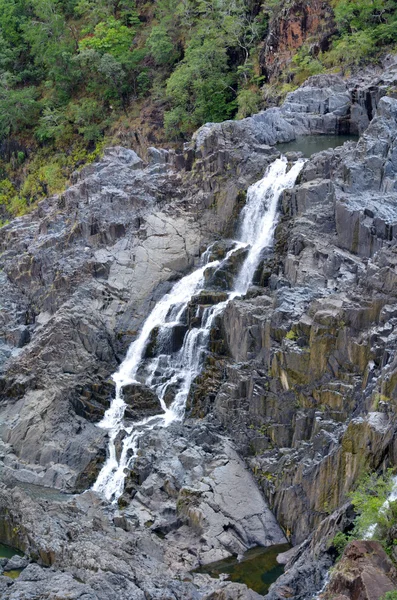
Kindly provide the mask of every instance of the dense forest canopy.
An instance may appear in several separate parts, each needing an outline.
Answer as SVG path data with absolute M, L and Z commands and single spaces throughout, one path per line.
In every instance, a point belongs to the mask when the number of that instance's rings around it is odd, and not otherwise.
M 143 105 L 160 106 L 165 140 L 182 141 L 204 122 L 243 117 L 265 107 L 266 69 L 259 57 L 272 22 L 292 0 L 164 0 L 143 2 L 131 0 L 0 0 L 0 208 L 6 216 L 22 212 L 37 199 L 62 188 L 73 169 L 95 157 L 115 124 L 122 122 L 127 127 Z M 333 0 L 335 34 L 327 51 L 315 52 L 310 44 L 302 45 L 276 84 L 284 91 L 291 89 L 309 75 L 342 67 L 346 69 L 377 57 L 387 46 L 392 48 L 397 39 L 397 1 L 390 0 Z

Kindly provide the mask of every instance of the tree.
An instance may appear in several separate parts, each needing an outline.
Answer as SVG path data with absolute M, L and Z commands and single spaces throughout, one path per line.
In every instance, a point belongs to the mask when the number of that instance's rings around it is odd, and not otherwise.
M 379 50 L 379 46 L 397 42 L 397 2 L 393 0 L 355 0 L 338 0 L 334 4 L 335 19 L 341 33 L 341 37 L 335 41 L 329 55 L 324 60 L 330 64 L 358 64 L 376 54 Z
M 167 65 L 171 66 L 176 62 L 180 55 L 175 43 L 173 41 L 167 28 L 164 24 L 153 26 L 147 41 L 147 45 L 150 53 L 158 65 Z
M 77 0 L 77 3 L 75 7 L 75 13 L 81 17 L 85 17 L 88 25 L 93 26 L 102 21 L 107 21 L 108 18 L 112 16 L 121 20 L 126 25 L 139 25 L 139 20 L 136 8 L 135 0 Z
M 77 48 L 77 37 L 73 27 L 68 25 L 64 15 L 61 10 L 61 4 L 56 0 L 29 0 L 33 11 L 33 17 L 23 24 L 24 38 L 29 45 L 35 64 L 43 68 L 43 76 L 54 83 L 63 100 L 68 97 L 79 80 L 79 74 L 73 66 L 72 57 Z
M 19 133 L 25 128 L 31 128 L 35 123 L 39 113 L 39 105 L 37 101 L 38 93 L 35 87 L 14 88 L 12 77 L 8 74 L 3 74 L 0 83 L 0 139 L 4 139 L 15 133 Z
M 130 50 L 133 44 L 134 30 L 126 26 L 120 21 L 110 16 L 107 21 L 102 21 L 96 25 L 93 35 L 88 36 L 82 39 L 79 43 L 79 50 L 92 49 L 102 54 L 106 53 L 111 55 L 118 60 L 123 60 Z
M 228 65 L 226 49 L 222 40 L 214 31 L 213 35 L 194 39 L 186 51 L 185 57 L 172 74 L 167 83 L 167 94 L 174 108 L 165 115 L 165 123 L 168 134 L 173 137 L 189 133 L 200 125 L 207 121 L 221 121 L 229 117 L 235 109 L 234 97 L 236 92 L 232 87 L 234 77 L 230 70 Z

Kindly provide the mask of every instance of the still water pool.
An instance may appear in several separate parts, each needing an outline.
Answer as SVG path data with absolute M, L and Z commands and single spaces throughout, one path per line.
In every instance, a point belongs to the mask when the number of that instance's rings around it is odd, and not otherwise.
M 208 574 L 216 579 L 222 574 L 227 574 L 229 581 L 246 584 L 251 589 L 260 594 L 266 594 L 270 586 L 283 572 L 284 568 L 276 562 L 276 558 L 279 553 L 287 551 L 291 546 L 286 544 L 269 547 L 270 548 L 257 547 L 247 552 L 241 561 L 238 561 L 236 556 L 201 567 L 196 572 Z
M 313 154 L 331 148 L 335 148 L 342 145 L 347 141 L 358 141 L 358 136 L 348 135 L 314 135 L 312 136 L 302 136 L 298 137 L 293 141 L 286 143 L 277 144 L 276 148 L 282 153 L 291 152 L 302 152 L 307 159 Z
M 1 544 L 0 545 L 0 558 L 12 558 L 13 556 L 18 555 L 23 556 L 23 553 L 15 549 L 5 545 Z M 21 570 L 16 570 L 12 571 L 5 572 L 2 574 L 12 579 L 17 579 L 20 574 Z
M 15 549 L 5 545 L 1 544 L 0 545 L 0 558 L 11 558 L 16 555 L 23 556 L 23 553 Z

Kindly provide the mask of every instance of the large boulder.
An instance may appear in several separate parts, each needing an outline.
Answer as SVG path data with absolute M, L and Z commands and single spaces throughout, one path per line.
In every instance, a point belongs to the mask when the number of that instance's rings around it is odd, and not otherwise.
M 360 598 L 360 600 L 379 600 L 386 592 L 397 591 L 397 572 L 395 567 L 380 544 L 375 541 L 354 541 L 347 546 L 342 557 L 333 571 L 329 583 L 326 588 L 323 595 L 324 600 L 333 600 L 337 597 L 351 599 Z

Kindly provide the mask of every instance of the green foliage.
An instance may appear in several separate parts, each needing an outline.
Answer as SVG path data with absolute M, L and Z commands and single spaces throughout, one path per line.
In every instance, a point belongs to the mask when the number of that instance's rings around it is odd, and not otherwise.
M 177 138 L 181 134 L 187 134 L 206 121 L 217 122 L 228 118 L 236 107 L 232 104 L 234 93 L 232 86 L 234 78 L 228 67 L 226 50 L 221 40 L 215 36 L 195 40 L 186 50 L 185 57 L 172 74 L 167 83 L 167 94 L 175 108 L 166 114 L 165 125 L 170 137 Z
M 102 138 L 104 129 L 106 122 L 105 123 L 102 107 L 96 100 L 89 98 L 85 98 L 78 102 L 69 104 L 67 115 L 77 129 L 78 133 L 82 135 L 85 140 L 89 142 L 95 142 Z
M 139 21 L 134 0 L 77 0 L 74 9 L 75 14 L 86 19 L 87 29 L 91 30 L 96 25 L 100 22 L 105 20 L 111 16 L 119 18 L 125 25 L 136 25 Z
M 70 126 L 66 117 L 63 111 L 52 107 L 47 106 L 44 109 L 36 127 L 35 135 L 40 142 L 45 142 L 51 140 L 55 141 L 62 140 L 68 137 L 68 131 L 70 134 Z
M 267 26 L 267 20 L 263 14 L 256 15 L 252 4 L 237 0 L 230 2 L 223 0 L 187 0 L 183 3 L 176 0 L 161 0 L 159 13 L 160 23 L 154 27 L 148 40 L 148 45 L 151 54 L 158 64 L 163 64 L 168 60 L 176 60 L 171 47 L 178 49 L 181 30 L 185 31 L 186 43 L 184 56 L 168 79 L 166 89 L 171 108 L 165 115 L 165 130 L 172 139 L 189 135 L 194 129 L 206 122 L 217 122 L 234 116 L 238 110 L 238 117 L 246 116 L 259 109 L 261 98 L 258 86 L 260 77 L 255 73 L 252 59 L 255 45 L 264 34 Z M 179 23 L 179 28 L 175 24 L 175 16 Z
M 346 534 L 340 531 L 334 536 L 334 537 L 331 543 L 337 552 L 338 558 L 342 555 L 346 547 L 350 540 L 350 537 Z
M 393 590 L 395 591 L 390 591 L 385 593 L 380 599 L 381 600 L 397 600 L 397 590 Z
M 259 111 L 261 102 L 261 95 L 259 89 L 255 87 L 248 88 L 244 88 L 239 91 L 237 97 L 237 103 L 238 107 L 237 118 L 244 118 L 249 116 Z
M 11 202 L 13 198 L 17 193 L 17 191 L 11 181 L 7 179 L 3 179 L 5 180 L 0 181 L 0 205 L 4 205 L 7 206 Z
M 103 141 L 95 145 L 93 152 L 88 152 L 83 145 L 78 145 L 67 155 L 61 152 L 50 156 L 47 150 L 38 152 L 28 166 L 27 174 L 20 189 L 17 189 L 10 179 L 6 178 L 0 181 L 0 205 L 10 217 L 24 214 L 38 201 L 47 196 L 61 192 L 67 184 L 71 174 L 79 165 L 91 163 L 103 152 Z
M 115 59 L 123 60 L 128 53 L 133 42 L 134 31 L 112 16 L 106 21 L 102 21 L 96 25 L 95 29 L 93 34 L 82 39 L 79 44 L 79 50 L 91 49 L 103 54 L 111 54 Z
M 51 195 L 62 190 L 65 183 L 65 177 L 62 172 L 62 168 L 60 164 L 55 161 L 41 166 L 28 175 L 22 187 L 21 194 L 22 198 L 28 198 L 30 202 L 35 201 L 47 195 Z
M 335 41 L 331 49 L 323 60 L 326 66 L 332 66 L 341 65 L 344 67 L 356 66 L 375 55 L 376 46 L 372 31 L 358 31 L 350 34 L 345 34 L 339 39 Z
M 291 329 L 291 330 L 287 332 L 286 337 L 286 339 L 294 341 L 298 339 L 298 336 L 296 332 Z
M 310 50 L 307 46 L 302 46 L 292 59 L 292 72 L 294 75 L 294 83 L 301 85 L 308 77 L 322 73 L 325 69 L 324 66 L 319 59 L 312 56 Z
M 397 6 L 396 2 L 392 0 L 371 0 L 371 3 L 366 0 L 337 0 L 334 5 L 335 20 L 341 31 L 349 33 L 362 30 L 369 28 L 375 29 L 381 24 L 389 23 L 395 20 L 395 13 Z
M 338 532 L 330 543 L 336 550 L 340 558 L 347 544 L 351 541 L 359 539 L 368 539 L 368 536 L 380 542 L 387 550 L 397 542 L 394 537 L 397 524 L 397 501 L 389 500 L 394 484 L 391 469 L 384 475 L 379 476 L 375 473 L 367 474 L 361 478 L 356 489 L 350 494 L 350 499 L 357 514 L 352 531 L 348 533 Z
M 351 502 L 358 515 L 356 519 L 353 535 L 359 540 L 367 532 L 369 527 L 376 523 L 376 528 L 374 532 L 375 539 L 384 539 L 385 535 L 385 529 L 389 528 L 396 515 L 396 508 L 395 503 L 389 503 L 385 504 L 392 488 L 393 483 L 390 472 L 384 476 L 378 476 L 373 473 L 364 477 L 360 482 L 358 486 L 351 496 Z
M 37 100 L 37 90 L 33 87 L 29 87 L 17 88 L 13 86 L 12 78 L 4 75 L 0 83 L 0 139 L 10 136 L 12 134 L 20 133 L 26 128 L 30 128 L 37 118 L 39 113 L 39 106 Z
M 329 65 L 341 65 L 348 66 L 357 65 L 374 57 L 384 44 L 394 44 L 397 40 L 397 2 L 393 0 L 354 0 L 335 0 L 334 5 L 335 19 L 341 35 L 336 39 L 330 52 L 325 58 L 325 63 Z
M 141 23 L 133 0 L 0 0 L 0 140 L 32 130 L 40 144 L 66 145 L 74 135 L 80 135 L 87 143 L 92 143 L 101 137 L 109 123 L 108 116 L 117 116 L 113 108 L 121 108 L 125 111 L 130 98 L 148 91 L 148 76 L 142 62 L 145 56 L 145 50 L 135 46 L 135 37 Z M 92 107 L 97 111 L 94 118 Z M 76 22 L 76 15 L 82 18 Z
M 71 28 L 67 26 L 65 16 L 62 12 L 61 3 L 53 0 L 28 0 L 31 15 L 23 21 L 22 29 L 24 39 L 30 49 L 30 58 L 33 64 L 39 68 L 38 73 L 41 79 L 45 79 L 56 85 L 57 92 L 63 98 L 72 91 L 78 78 L 71 67 L 71 59 L 76 45 Z
M 150 53 L 157 65 L 172 65 L 176 62 L 180 55 L 176 47 L 166 26 L 163 24 L 154 26 L 151 31 L 147 41 L 147 46 Z

